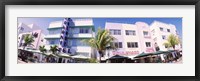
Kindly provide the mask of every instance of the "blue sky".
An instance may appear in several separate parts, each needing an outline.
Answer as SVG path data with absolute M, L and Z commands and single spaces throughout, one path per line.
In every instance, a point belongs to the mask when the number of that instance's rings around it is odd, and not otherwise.
M 123 23 L 134 24 L 136 22 L 140 21 L 145 22 L 150 25 L 154 20 L 162 22 L 175 25 L 179 34 L 180 34 L 181 39 L 182 37 L 182 18 L 92 18 L 94 23 L 95 28 L 96 30 L 99 26 L 100 27 L 104 28 L 105 26 L 105 22 L 114 22 Z M 59 21 L 65 19 L 63 18 L 58 18 L 54 17 L 50 18 L 51 17 L 46 18 L 48 17 L 34 18 L 28 17 L 26 18 L 18 18 L 18 22 L 22 22 L 26 24 L 31 24 L 33 23 L 37 25 L 43 29 L 45 34 L 48 34 L 47 28 L 48 28 L 50 22 L 55 21 Z M 77 19 L 77 18 L 71 18 L 73 19 Z M 79 19 L 81 18 L 78 18 L 78 20 Z

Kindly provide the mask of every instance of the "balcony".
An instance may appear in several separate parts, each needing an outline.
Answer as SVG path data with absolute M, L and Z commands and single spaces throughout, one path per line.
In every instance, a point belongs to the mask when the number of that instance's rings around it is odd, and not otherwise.
M 68 34 L 68 37 L 71 38 L 92 38 L 93 37 L 91 33 L 87 33 L 89 34 Z
M 60 38 L 60 34 L 54 34 L 52 35 L 47 35 L 43 38 L 48 39 L 55 39 Z

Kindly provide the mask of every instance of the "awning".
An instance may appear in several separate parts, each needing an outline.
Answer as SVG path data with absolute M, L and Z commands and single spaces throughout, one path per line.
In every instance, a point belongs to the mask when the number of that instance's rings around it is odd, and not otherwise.
M 67 58 L 71 58 L 72 57 L 68 54 L 66 53 L 62 53 L 57 55 L 59 57 Z
M 168 54 L 175 51 L 176 50 L 170 50 L 166 51 L 157 51 L 153 53 L 153 55 L 166 54 Z
M 29 49 L 25 50 L 33 53 L 43 53 L 41 52 L 40 51 L 40 50 Z
M 72 58 L 79 59 L 86 59 L 90 58 L 79 54 L 77 55 L 71 56 Z
M 117 55 L 113 56 L 108 59 L 128 59 L 128 57 Z
M 145 57 L 143 56 L 154 55 L 151 53 L 146 53 L 142 52 L 142 53 L 138 55 L 135 57 L 133 58 Z
M 152 53 L 153 55 L 157 55 L 165 53 L 167 53 L 167 51 L 157 51 Z

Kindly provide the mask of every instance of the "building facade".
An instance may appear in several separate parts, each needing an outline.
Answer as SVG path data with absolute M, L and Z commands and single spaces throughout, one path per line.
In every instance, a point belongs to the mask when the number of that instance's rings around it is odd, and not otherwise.
M 24 41 L 24 37 L 29 34 L 30 36 L 31 34 L 34 38 L 34 41 L 31 46 L 26 46 L 29 48 L 35 49 L 39 49 L 40 44 L 41 45 L 45 45 L 45 41 L 46 41 L 44 38 L 43 30 L 38 27 L 37 25 L 33 24 L 27 25 L 23 23 L 18 23 L 18 46 L 19 48 L 23 48 Z
M 172 34 L 178 37 L 179 37 L 177 30 L 175 26 L 175 25 L 163 23 L 164 22 L 154 21 L 150 26 L 150 27 L 152 38 L 154 42 L 155 47 L 157 47 L 159 48 L 159 50 L 165 51 L 173 48 L 167 48 L 167 47 L 163 45 L 166 41 L 167 43 L 167 39 L 170 34 Z M 177 50 L 181 49 L 181 45 L 179 44 L 180 45 L 176 45 L 175 48 Z
M 50 49 L 50 46 L 55 45 L 57 45 L 59 49 L 59 52 L 66 53 L 73 55 L 76 54 L 80 54 L 87 57 L 92 57 L 90 56 L 94 53 L 92 48 L 85 43 L 84 44 L 83 40 L 88 39 L 94 37 L 94 29 L 93 20 L 91 19 L 78 19 L 64 18 L 64 20 L 62 21 L 58 21 L 52 22 L 50 23 L 48 28 L 49 34 L 45 36 L 46 41 L 47 40 L 46 44 L 47 49 Z
M 107 51 L 106 54 L 105 58 L 108 58 L 112 56 L 117 54 L 120 55 L 131 57 L 133 57 L 143 52 L 147 53 L 156 51 L 154 50 L 153 41 L 151 37 L 149 25 L 143 22 L 136 22 L 135 24 L 131 24 L 115 23 L 106 22 L 105 27 L 106 30 L 109 30 L 110 34 L 117 39 L 112 43 L 115 47 L 119 47 L 118 48 L 117 50 Z

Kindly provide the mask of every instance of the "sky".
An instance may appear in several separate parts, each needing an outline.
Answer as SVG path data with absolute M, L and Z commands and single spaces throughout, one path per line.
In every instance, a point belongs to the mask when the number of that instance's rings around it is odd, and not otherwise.
M 139 21 L 141 22 L 145 22 L 150 25 L 153 21 L 158 21 L 163 22 L 168 24 L 172 24 L 175 25 L 178 32 L 181 38 L 182 38 L 182 18 L 93 18 L 92 17 L 95 28 L 95 30 L 99 27 L 103 28 L 105 27 L 105 23 L 108 22 L 122 23 L 133 24 Z M 42 29 L 44 30 L 44 34 L 46 34 L 47 36 L 48 32 L 47 29 L 50 23 L 50 22 L 57 21 L 61 21 L 65 18 L 47 17 L 49 18 L 45 17 L 38 18 L 32 17 L 28 17 L 24 18 L 25 17 L 21 18 L 18 18 L 18 23 L 22 22 L 23 23 L 28 24 L 26 25 L 30 24 L 34 24 L 33 23 L 37 25 Z M 83 19 L 81 18 L 71 18 L 74 19 Z

